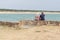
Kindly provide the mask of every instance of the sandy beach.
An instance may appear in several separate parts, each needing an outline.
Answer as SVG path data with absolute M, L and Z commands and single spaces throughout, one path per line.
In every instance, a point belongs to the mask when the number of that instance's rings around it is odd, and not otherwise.
M 44 25 L 42 26 L 26 26 L 29 28 L 25 28 L 25 26 L 19 29 L 19 28 L 16 29 L 12 27 L 8 27 L 2 26 L 4 27 L 0 26 L 0 40 L 60 40 L 60 27 L 58 26 L 52 26 Z M 35 13 L 41 14 L 38 12 L 0 12 L 0 14 L 37 14 Z M 45 14 L 52 14 L 52 12 L 45 12 Z M 53 14 L 60 14 L 60 13 L 57 13 L 53 12 Z
M 41 14 L 41 12 L 13 12 L 5 11 L 7 12 L 3 11 L 5 12 L 0 12 L 0 14 Z M 43 12 L 46 14 L 60 14 L 60 12 Z
M 45 26 L 31 26 L 27 28 L 16 29 L 7 27 L 0 27 L 0 40 L 60 40 L 60 27 L 58 26 L 47 26 L 43 25 Z

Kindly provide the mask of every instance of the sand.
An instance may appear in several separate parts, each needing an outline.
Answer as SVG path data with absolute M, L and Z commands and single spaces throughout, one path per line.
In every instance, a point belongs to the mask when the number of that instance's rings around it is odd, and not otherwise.
M 0 12 L 0 14 L 41 14 L 41 12 L 12 12 L 7 11 L 3 12 Z M 44 12 L 44 14 L 60 14 L 60 12 Z
M 0 40 L 60 40 L 60 27 L 56 26 L 33 26 L 35 27 L 31 26 L 27 28 L 16 29 L 7 27 L 0 27 Z

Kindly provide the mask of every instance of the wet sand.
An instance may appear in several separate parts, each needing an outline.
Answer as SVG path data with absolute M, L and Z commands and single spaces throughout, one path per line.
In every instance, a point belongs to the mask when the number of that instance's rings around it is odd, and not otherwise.
M 0 27 L 0 40 L 60 40 L 60 27 L 56 26 L 33 26 L 35 27 L 31 26 L 27 28 L 16 29 L 7 27 Z

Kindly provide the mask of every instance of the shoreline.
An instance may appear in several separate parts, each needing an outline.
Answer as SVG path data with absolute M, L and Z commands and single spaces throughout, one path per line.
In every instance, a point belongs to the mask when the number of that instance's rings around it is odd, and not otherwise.
M 0 14 L 41 14 L 41 12 L 0 12 Z M 44 12 L 44 14 L 60 14 L 60 12 Z

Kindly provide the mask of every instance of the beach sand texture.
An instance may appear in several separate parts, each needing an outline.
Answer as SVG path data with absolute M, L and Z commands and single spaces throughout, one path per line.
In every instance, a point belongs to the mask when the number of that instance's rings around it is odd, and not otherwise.
M 8 27 L 0 27 L 0 40 L 60 40 L 60 27 L 58 26 L 50 26 L 46 25 L 48 26 L 31 26 L 27 28 L 16 29 Z

